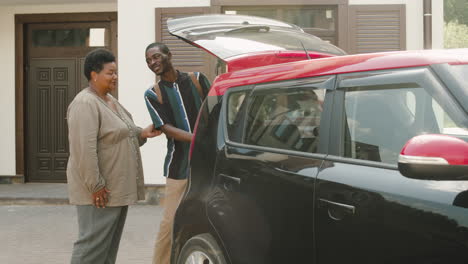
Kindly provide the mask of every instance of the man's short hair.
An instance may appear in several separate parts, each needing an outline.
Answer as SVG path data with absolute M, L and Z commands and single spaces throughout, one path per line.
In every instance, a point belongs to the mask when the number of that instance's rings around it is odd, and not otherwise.
M 161 52 L 167 55 L 168 53 L 169 55 L 170 51 L 168 47 L 163 43 L 159 42 L 155 42 L 148 45 L 145 50 L 145 54 L 149 49 L 156 47 L 158 47 Z

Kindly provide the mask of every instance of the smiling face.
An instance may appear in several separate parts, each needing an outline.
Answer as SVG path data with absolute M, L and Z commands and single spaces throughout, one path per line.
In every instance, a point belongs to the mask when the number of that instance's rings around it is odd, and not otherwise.
M 149 69 L 159 76 L 164 74 L 164 73 L 169 71 L 172 67 L 171 58 L 171 53 L 167 54 L 165 54 L 158 48 L 160 47 L 151 47 L 146 53 L 146 62 L 148 66 Z
M 95 85 L 96 86 L 101 89 L 105 92 L 107 93 L 112 91 L 116 89 L 118 76 L 117 78 L 117 67 L 115 62 L 111 62 L 103 65 L 103 69 L 98 73 L 94 71 L 91 72 L 92 80 L 96 80 Z

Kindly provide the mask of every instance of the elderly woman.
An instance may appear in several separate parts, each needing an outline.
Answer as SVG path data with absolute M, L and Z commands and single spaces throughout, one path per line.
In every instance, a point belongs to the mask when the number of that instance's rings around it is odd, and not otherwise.
M 142 130 L 133 123 L 130 113 L 109 93 L 116 88 L 117 80 L 117 69 L 114 55 L 106 49 L 98 49 L 91 52 L 85 58 L 84 73 L 89 82 L 89 86 L 80 92 L 69 105 L 67 116 L 69 132 L 70 155 L 67 168 L 67 174 L 70 203 L 77 205 L 79 236 L 74 245 L 71 263 L 89 264 L 110 263 L 115 263 L 118 248 L 129 205 L 144 198 L 144 187 L 142 166 L 139 147 L 145 143 L 147 138 L 157 136 L 161 133 L 151 125 Z

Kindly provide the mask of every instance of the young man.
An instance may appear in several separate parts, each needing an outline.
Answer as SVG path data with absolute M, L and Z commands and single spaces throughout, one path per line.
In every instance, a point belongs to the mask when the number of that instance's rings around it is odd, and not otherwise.
M 156 242 L 153 260 L 153 264 L 169 264 L 172 244 L 172 229 L 175 212 L 185 190 L 187 182 L 189 149 L 193 131 L 198 113 L 202 102 L 208 93 L 211 84 L 202 73 L 186 73 L 176 70 L 171 63 L 172 54 L 164 43 L 151 43 L 146 49 L 146 62 L 150 70 L 154 72 L 160 78 L 159 82 L 145 92 L 145 100 L 155 128 L 161 130 L 167 136 L 167 153 L 164 165 L 164 176 L 167 177 L 166 182 L 164 208 L 164 212 Z

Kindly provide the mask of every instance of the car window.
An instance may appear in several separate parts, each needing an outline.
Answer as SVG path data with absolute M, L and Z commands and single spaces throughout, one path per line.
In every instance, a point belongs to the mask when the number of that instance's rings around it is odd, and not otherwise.
M 459 101 L 462 108 L 464 108 L 465 112 L 468 112 L 468 64 L 464 64 L 460 65 L 450 65 L 450 71 L 443 70 L 440 74 L 442 79 L 448 83 L 451 83 L 452 76 L 449 75 L 453 74 L 456 84 L 454 84 L 449 88 L 454 97 Z M 443 66 L 439 68 L 443 68 Z
M 244 143 L 259 146 L 306 152 L 312 153 L 316 153 L 318 144 L 319 134 L 318 134 L 322 110 L 322 105 L 325 93 L 325 89 L 300 88 L 292 88 L 290 89 L 275 89 L 267 90 L 257 93 L 250 97 L 245 132 Z
M 433 133 L 438 134 L 449 134 L 463 138 L 468 135 L 467 125 L 456 123 L 452 120 L 450 109 L 443 109 L 447 102 L 443 103 L 444 99 L 438 95 L 442 87 L 425 69 L 406 74 L 405 72 L 389 73 L 387 82 L 384 76 L 377 77 L 363 76 L 361 80 L 354 75 L 352 83 L 341 88 L 344 92 L 345 127 L 343 137 L 345 157 L 393 164 L 397 164 L 399 154 L 401 149 L 408 140 L 416 135 Z
M 242 137 L 244 119 L 243 118 L 246 108 L 245 104 L 244 104 L 247 94 L 251 90 L 243 90 L 245 91 L 240 91 L 229 93 L 227 101 L 227 126 L 228 138 L 232 141 L 236 142 L 240 142 Z
M 468 129 L 466 126 L 457 124 L 439 104 L 436 100 L 432 99 L 432 103 L 431 105 L 435 115 L 437 122 L 437 128 L 440 132 L 442 134 L 454 136 L 468 141 Z
M 468 82 L 468 65 L 464 64 L 466 65 L 453 65 L 452 68 L 453 71 L 456 77 L 456 78 L 460 79 L 463 83 L 467 84 Z

